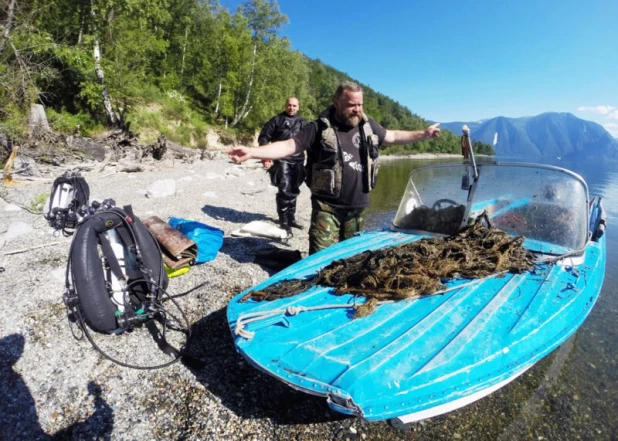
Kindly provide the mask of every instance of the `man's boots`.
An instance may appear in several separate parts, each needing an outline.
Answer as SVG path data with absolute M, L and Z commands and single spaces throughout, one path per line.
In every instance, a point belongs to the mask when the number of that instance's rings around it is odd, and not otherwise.
M 288 225 L 291 227 L 301 230 L 303 229 L 303 226 L 296 222 L 295 216 L 296 206 L 296 199 L 293 200 L 288 203 Z
M 276 199 L 277 211 L 279 219 L 280 227 L 285 230 L 290 237 L 292 234 L 291 228 L 289 222 L 289 207 L 287 201 L 284 201 L 278 197 Z

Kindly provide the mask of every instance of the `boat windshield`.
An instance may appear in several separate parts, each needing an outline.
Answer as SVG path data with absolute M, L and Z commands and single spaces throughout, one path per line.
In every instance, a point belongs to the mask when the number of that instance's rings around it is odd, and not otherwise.
M 541 252 L 559 254 L 583 248 L 587 240 L 588 210 L 588 189 L 582 178 L 566 170 L 554 167 L 526 164 L 486 164 L 478 166 L 479 178 L 474 182 L 471 167 L 466 164 L 447 164 L 420 168 L 412 172 L 393 224 L 395 230 L 409 230 L 450 235 L 457 233 L 461 227 L 471 223 L 485 211 L 492 225 L 514 236 L 525 236 L 527 248 Z

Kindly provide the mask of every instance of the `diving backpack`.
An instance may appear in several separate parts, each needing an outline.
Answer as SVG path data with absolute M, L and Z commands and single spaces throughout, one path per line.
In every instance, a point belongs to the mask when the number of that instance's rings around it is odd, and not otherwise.
M 185 349 L 189 341 L 189 323 L 172 297 L 167 295 L 181 314 L 186 327 L 182 330 L 180 321 L 169 314 L 163 304 L 168 281 L 159 246 L 152 234 L 133 213 L 130 205 L 122 208 L 115 207 L 113 201 L 107 199 L 103 205 L 80 224 L 75 233 L 70 249 L 66 272 L 64 302 L 70 312 L 70 321 L 77 324 L 93 346 L 105 357 L 123 366 L 143 369 L 147 367 L 129 365 L 113 358 L 98 347 L 88 329 L 103 334 L 120 334 L 145 324 L 161 349 L 175 358 L 171 361 L 151 368 L 164 367 L 178 360 L 183 350 L 172 347 L 165 339 L 165 331 L 173 321 L 175 328 L 186 335 Z M 158 331 L 154 321 L 162 325 L 164 331 Z

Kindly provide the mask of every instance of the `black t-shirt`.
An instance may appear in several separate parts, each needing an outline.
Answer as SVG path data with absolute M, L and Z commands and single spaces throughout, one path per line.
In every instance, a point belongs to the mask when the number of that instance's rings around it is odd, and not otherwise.
M 343 160 L 343 168 L 342 187 L 340 197 L 335 201 L 325 201 L 334 206 L 346 208 L 361 208 L 369 206 L 369 194 L 363 191 L 362 179 L 363 173 L 360 152 L 360 141 L 359 126 L 352 127 L 336 123 L 332 125 L 336 132 L 342 152 Z M 317 136 L 319 124 L 315 123 L 306 125 L 294 139 L 295 143 L 311 155 L 312 150 L 321 148 L 321 138 Z M 386 129 L 370 118 L 369 123 L 374 134 L 378 135 L 379 146 L 381 146 L 386 135 Z

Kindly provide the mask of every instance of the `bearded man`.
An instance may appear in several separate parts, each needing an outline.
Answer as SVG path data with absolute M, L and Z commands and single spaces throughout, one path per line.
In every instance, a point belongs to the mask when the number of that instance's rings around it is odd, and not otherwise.
M 314 253 L 364 230 L 364 213 L 369 204 L 369 193 L 375 187 L 378 168 L 378 149 L 384 145 L 402 145 L 440 136 L 439 122 L 423 130 L 411 131 L 385 129 L 363 113 L 363 89 L 355 82 L 342 82 L 333 96 L 333 105 L 320 114 L 317 120 L 305 126 L 295 137 L 259 148 L 235 147 L 226 152 L 232 160 L 239 163 L 252 158 L 266 160 L 279 159 L 305 151 L 307 152 L 307 183 L 312 193 L 312 213 L 309 234 L 309 255 Z

